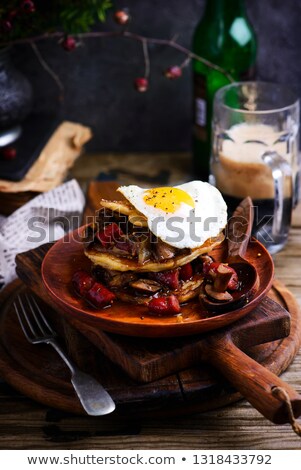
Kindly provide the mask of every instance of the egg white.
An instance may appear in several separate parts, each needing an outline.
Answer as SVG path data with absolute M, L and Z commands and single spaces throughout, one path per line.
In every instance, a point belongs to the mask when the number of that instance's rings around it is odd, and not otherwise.
M 218 189 L 208 183 L 200 181 L 192 181 L 175 187 L 184 191 L 190 195 L 194 202 L 195 208 L 181 201 L 180 207 L 172 213 L 163 210 L 148 204 L 144 201 L 144 196 L 148 190 L 135 185 L 126 186 L 122 186 L 118 189 L 131 204 L 141 213 L 146 217 L 149 230 L 166 243 L 178 249 L 190 248 L 191 249 L 200 247 L 209 239 L 217 236 L 226 225 L 227 221 L 227 206 L 221 194 Z

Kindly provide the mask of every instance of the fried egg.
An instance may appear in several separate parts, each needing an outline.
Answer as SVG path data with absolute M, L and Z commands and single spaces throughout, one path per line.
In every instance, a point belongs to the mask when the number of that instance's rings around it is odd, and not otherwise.
M 200 181 L 194 181 L 173 187 L 162 187 L 145 189 L 135 185 L 123 186 L 119 187 L 118 189 L 137 211 L 144 215 L 147 220 L 149 230 L 164 242 L 178 249 L 189 248 L 191 249 L 200 247 L 209 239 L 217 236 L 225 226 L 227 222 L 227 206 L 221 194 L 218 189 L 208 183 Z

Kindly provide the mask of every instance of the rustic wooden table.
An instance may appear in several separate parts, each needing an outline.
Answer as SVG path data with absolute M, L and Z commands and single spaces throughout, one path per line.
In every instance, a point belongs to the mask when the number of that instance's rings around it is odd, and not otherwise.
M 290 425 L 275 425 L 266 420 L 244 400 L 222 409 L 186 417 L 139 420 L 134 417 L 130 419 L 116 419 L 114 415 L 101 418 L 78 417 L 42 406 L 19 394 L 4 382 L 0 382 L 0 449 L 209 449 L 300 449 L 301 441 L 293 432 Z M 126 155 L 106 154 L 81 157 L 72 171 L 72 176 L 78 179 L 84 189 L 88 181 L 100 175 L 102 180 L 117 177 L 119 181 L 126 184 L 135 183 L 144 185 L 153 184 L 175 184 L 190 178 L 189 171 L 189 156 L 184 154 L 150 154 Z M 301 304 L 301 206 L 294 213 L 293 224 L 288 245 L 283 251 L 275 256 L 276 277 L 287 285 Z M 281 377 L 301 392 L 301 353 Z

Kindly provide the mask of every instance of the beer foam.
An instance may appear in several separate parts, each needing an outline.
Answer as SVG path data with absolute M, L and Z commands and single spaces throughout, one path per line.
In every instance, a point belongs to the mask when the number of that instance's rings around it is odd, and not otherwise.
M 287 143 L 284 141 L 279 142 L 280 133 L 275 131 L 273 127 L 265 124 L 242 123 L 233 126 L 226 132 L 230 139 L 223 140 L 222 145 L 216 160 L 212 163 L 212 170 L 216 180 L 216 185 L 222 193 L 239 198 L 243 198 L 247 196 L 257 199 L 274 198 L 274 184 L 271 169 L 262 161 L 262 155 L 267 151 L 275 151 L 285 158 L 290 164 L 293 159 L 293 153 L 287 153 Z

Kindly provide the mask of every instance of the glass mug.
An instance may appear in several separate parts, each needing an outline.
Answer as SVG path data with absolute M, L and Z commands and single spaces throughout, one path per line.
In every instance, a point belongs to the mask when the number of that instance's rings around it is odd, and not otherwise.
M 266 246 L 272 255 L 280 250 L 287 242 L 291 219 L 292 208 L 297 204 L 298 198 L 300 164 L 298 155 L 299 101 L 293 93 L 283 86 L 262 82 L 242 82 L 228 85 L 220 89 L 215 96 L 212 128 L 213 136 L 213 143 L 210 167 L 210 181 L 223 193 L 230 215 L 242 199 L 248 196 L 252 197 L 254 208 L 254 216 L 253 235 Z

